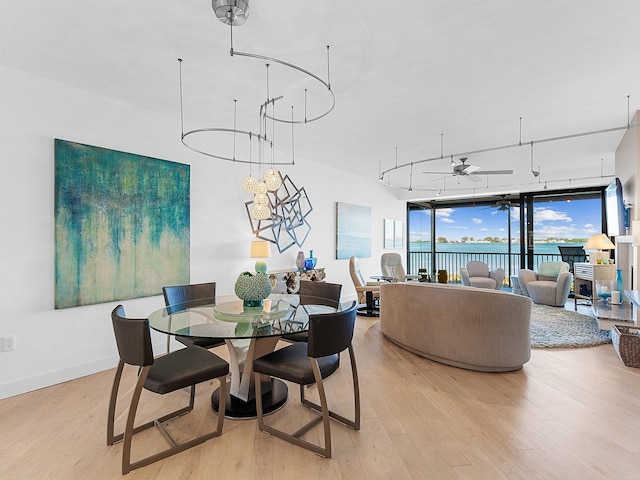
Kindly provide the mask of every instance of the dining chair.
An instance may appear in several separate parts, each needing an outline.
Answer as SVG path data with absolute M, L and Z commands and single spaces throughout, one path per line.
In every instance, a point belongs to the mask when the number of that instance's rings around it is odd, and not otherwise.
M 334 283 L 303 280 L 301 279 L 298 292 L 301 306 L 313 304 L 320 305 L 324 305 L 337 308 L 340 304 L 340 300 L 342 285 Z M 306 342 L 308 338 L 308 332 L 304 331 L 283 335 L 281 338 L 286 341 L 295 342 L 301 341 Z
M 313 314 L 309 316 L 308 342 L 298 342 L 253 360 L 253 367 L 255 374 L 256 403 L 258 426 L 260 430 L 325 457 L 331 458 L 331 442 L 330 419 L 334 419 L 356 430 L 360 430 L 360 396 L 356 363 L 352 341 L 355 323 L 357 305 L 355 300 L 348 309 L 334 313 L 322 314 Z M 261 374 L 282 379 L 303 386 L 316 383 L 320 404 L 312 402 L 304 396 L 304 388 L 301 388 L 301 403 L 320 414 L 293 433 L 288 433 L 273 426 L 265 424 L 262 403 Z M 339 354 L 348 348 L 351 364 L 354 398 L 354 420 L 349 419 L 329 409 L 323 381 L 337 370 L 339 362 Z M 325 441 L 321 445 L 302 439 L 303 435 L 322 421 Z
M 207 283 L 191 284 L 175 286 L 166 286 L 162 288 L 164 298 L 167 309 L 167 313 L 171 314 L 183 310 L 187 308 L 215 303 L 216 295 L 216 282 L 209 282 Z M 176 340 L 187 346 L 198 346 L 207 349 L 216 347 L 225 344 L 225 340 L 221 338 L 199 337 L 191 337 L 175 335 Z M 167 337 L 167 353 L 170 353 L 170 340 L 171 336 Z
M 211 352 L 199 347 L 191 346 L 154 359 L 148 319 L 126 318 L 123 306 L 119 305 L 112 312 L 111 316 L 118 352 L 120 357 L 116 371 L 110 397 L 107 426 L 107 444 L 110 445 L 123 440 L 122 469 L 123 474 L 178 453 L 220 435 L 223 429 L 224 415 L 218 414 L 216 429 L 182 443 L 177 443 L 162 424 L 172 419 L 183 415 L 193 409 L 195 398 L 195 385 L 213 379 L 218 379 L 221 391 L 221 407 L 219 411 L 223 413 L 227 387 L 226 377 L 229 372 L 229 364 Z M 191 386 L 189 405 L 151 421 L 134 427 L 136 413 L 141 395 L 143 389 L 162 395 Z M 125 364 L 139 367 L 137 382 L 132 392 L 124 432 L 119 434 L 114 434 L 115 413 L 120 383 Z M 161 452 L 147 456 L 131 463 L 131 452 L 133 436 L 137 433 L 156 425 L 171 446 Z

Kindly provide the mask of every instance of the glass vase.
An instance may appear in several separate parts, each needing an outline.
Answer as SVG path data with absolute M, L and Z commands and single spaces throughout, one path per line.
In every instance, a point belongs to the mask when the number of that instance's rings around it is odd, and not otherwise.
M 622 303 L 623 302 L 624 290 L 622 274 L 622 270 L 617 268 L 616 273 L 616 289 L 620 294 L 620 303 Z
M 315 267 L 317 262 L 317 258 L 313 256 L 313 250 L 310 250 L 310 255 L 309 257 L 305 259 L 304 266 L 305 270 L 313 270 Z

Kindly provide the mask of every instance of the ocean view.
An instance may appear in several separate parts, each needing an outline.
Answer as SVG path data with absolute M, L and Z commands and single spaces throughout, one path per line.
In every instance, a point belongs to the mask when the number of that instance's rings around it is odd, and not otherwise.
M 473 242 L 445 242 L 443 243 L 436 243 L 436 252 L 475 253 L 504 254 L 508 253 L 508 247 L 507 243 Z M 545 242 L 534 242 L 534 253 L 541 254 L 561 254 L 557 245 L 566 246 L 582 246 L 584 243 L 567 243 Z M 409 252 L 431 252 L 431 242 L 423 241 L 409 242 Z M 512 243 L 512 254 L 519 253 L 520 243 Z

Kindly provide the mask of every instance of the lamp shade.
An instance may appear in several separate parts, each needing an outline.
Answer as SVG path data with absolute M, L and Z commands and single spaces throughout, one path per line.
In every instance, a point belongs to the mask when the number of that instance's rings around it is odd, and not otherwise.
M 269 241 L 259 240 L 254 240 L 251 244 L 251 252 L 250 254 L 251 258 L 266 258 L 271 257 L 271 250 Z
M 590 237 L 582 249 L 603 250 L 608 250 L 615 249 L 615 245 L 611 241 L 605 234 L 597 234 Z

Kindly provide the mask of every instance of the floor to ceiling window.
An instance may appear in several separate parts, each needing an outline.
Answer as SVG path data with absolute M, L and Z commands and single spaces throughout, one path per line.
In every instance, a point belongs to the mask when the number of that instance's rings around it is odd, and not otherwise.
M 540 192 L 523 195 L 524 215 L 528 229 L 527 242 L 525 248 L 526 256 L 522 263 L 528 267 L 535 269 L 541 261 L 558 259 L 560 253 L 559 246 L 583 246 L 591 235 L 604 232 L 602 205 L 602 189 L 551 193 Z
M 439 270 L 446 270 L 450 282 L 459 282 L 459 270 L 470 260 L 484 261 L 491 269 L 499 267 L 505 270 L 505 285 L 524 267 L 535 269 L 541 261 L 562 259 L 558 245 L 581 247 L 592 234 L 603 232 L 602 188 L 596 188 L 557 192 L 538 192 L 509 197 L 500 196 L 478 201 L 408 203 L 408 222 L 410 238 L 407 263 L 409 272 L 418 274 L 418 269 L 423 269 L 435 276 Z

